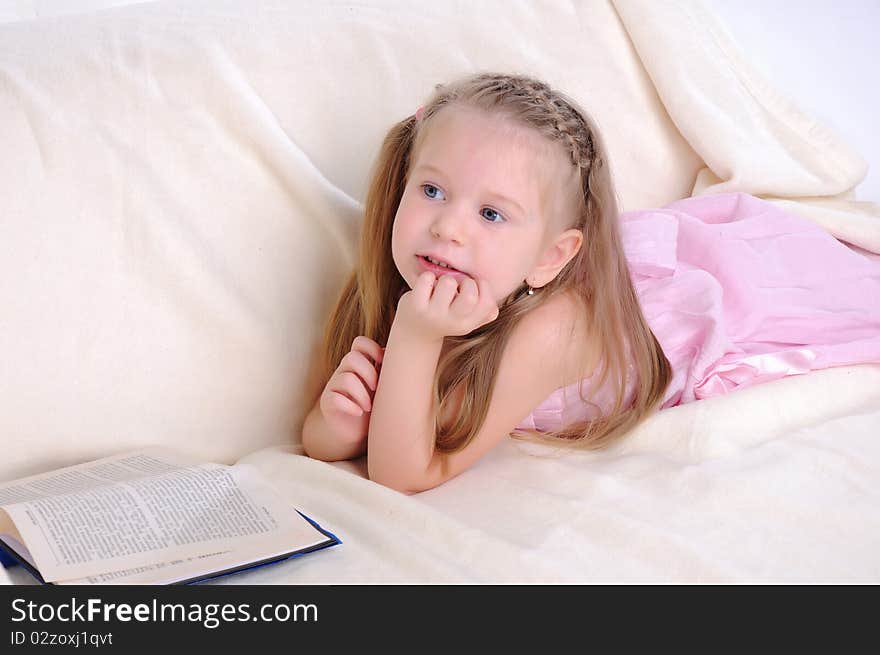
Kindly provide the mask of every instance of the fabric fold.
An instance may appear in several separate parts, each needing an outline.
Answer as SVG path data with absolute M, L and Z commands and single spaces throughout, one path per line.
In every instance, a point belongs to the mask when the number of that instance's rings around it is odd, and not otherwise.
M 816 223 L 843 241 L 880 253 L 880 203 L 855 200 L 854 189 L 865 177 L 869 166 L 862 155 L 833 130 L 800 109 L 765 77 L 709 8 L 698 0 L 675 0 L 648 3 L 643 0 L 611 0 L 671 120 L 706 165 L 697 171 L 690 197 L 740 192 L 762 198 Z

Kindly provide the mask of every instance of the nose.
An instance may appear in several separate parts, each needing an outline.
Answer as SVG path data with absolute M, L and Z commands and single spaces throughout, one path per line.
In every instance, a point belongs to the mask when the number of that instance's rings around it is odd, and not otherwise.
M 450 207 L 446 207 L 443 211 L 438 212 L 431 223 L 430 230 L 432 235 L 439 240 L 448 241 L 460 245 L 464 242 L 466 226 L 466 217 L 462 216 L 462 212 Z

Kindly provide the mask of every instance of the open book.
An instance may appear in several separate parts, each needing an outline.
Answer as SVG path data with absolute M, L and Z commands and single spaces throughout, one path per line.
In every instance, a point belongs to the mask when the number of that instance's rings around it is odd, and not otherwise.
M 165 448 L 147 448 L 0 484 L 0 546 L 28 569 L 40 582 L 59 584 L 157 584 L 192 583 L 296 556 L 340 543 L 339 539 L 284 502 L 252 467 L 198 463 Z

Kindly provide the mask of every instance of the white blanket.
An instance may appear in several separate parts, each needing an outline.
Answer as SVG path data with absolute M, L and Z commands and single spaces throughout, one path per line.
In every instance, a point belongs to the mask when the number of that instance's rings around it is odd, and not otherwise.
M 600 453 L 572 453 L 509 440 L 468 471 L 435 489 L 408 497 L 362 479 L 356 463 L 328 464 L 297 454 L 294 448 L 265 449 L 241 460 L 267 474 L 281 492 L 342 539 L 342 546 L 301 559 L 218 580 L 223 584 L 470 583 L 857 583 L 880 581 L 880 366 L 869 365 L 825 370 L 666 410 L 646 421 L 616 448 Z

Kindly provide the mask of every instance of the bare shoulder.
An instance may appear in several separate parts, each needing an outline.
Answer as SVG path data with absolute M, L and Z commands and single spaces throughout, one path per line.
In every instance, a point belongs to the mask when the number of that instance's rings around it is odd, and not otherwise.
M 423 488 L 430 488 L 462 472 L 513 430 L 531 410 L 542 402 L 556 389 L 578 381 L 584 377 L 585 366 L 589 366 L 592 351 L 586 331 L 587 317 L 579 300 L 572 295 L 558 294 L 542 303 L 518 322 L 507 343 L 498 370 L 487 413 L 481 428 L 471 443 L 459 452 L 434 458 L 425 478 Z
M 593 369 L 597 350 L 591 334 L 585 306 L 573 293 L 563 292 L 554 295 L 521 319 L 510 338 L 509 347 L 515 358 L 534 364 L 542 363 L 541 369 L 557 380 L 556 387 L 572 384 L 588 376 Z

